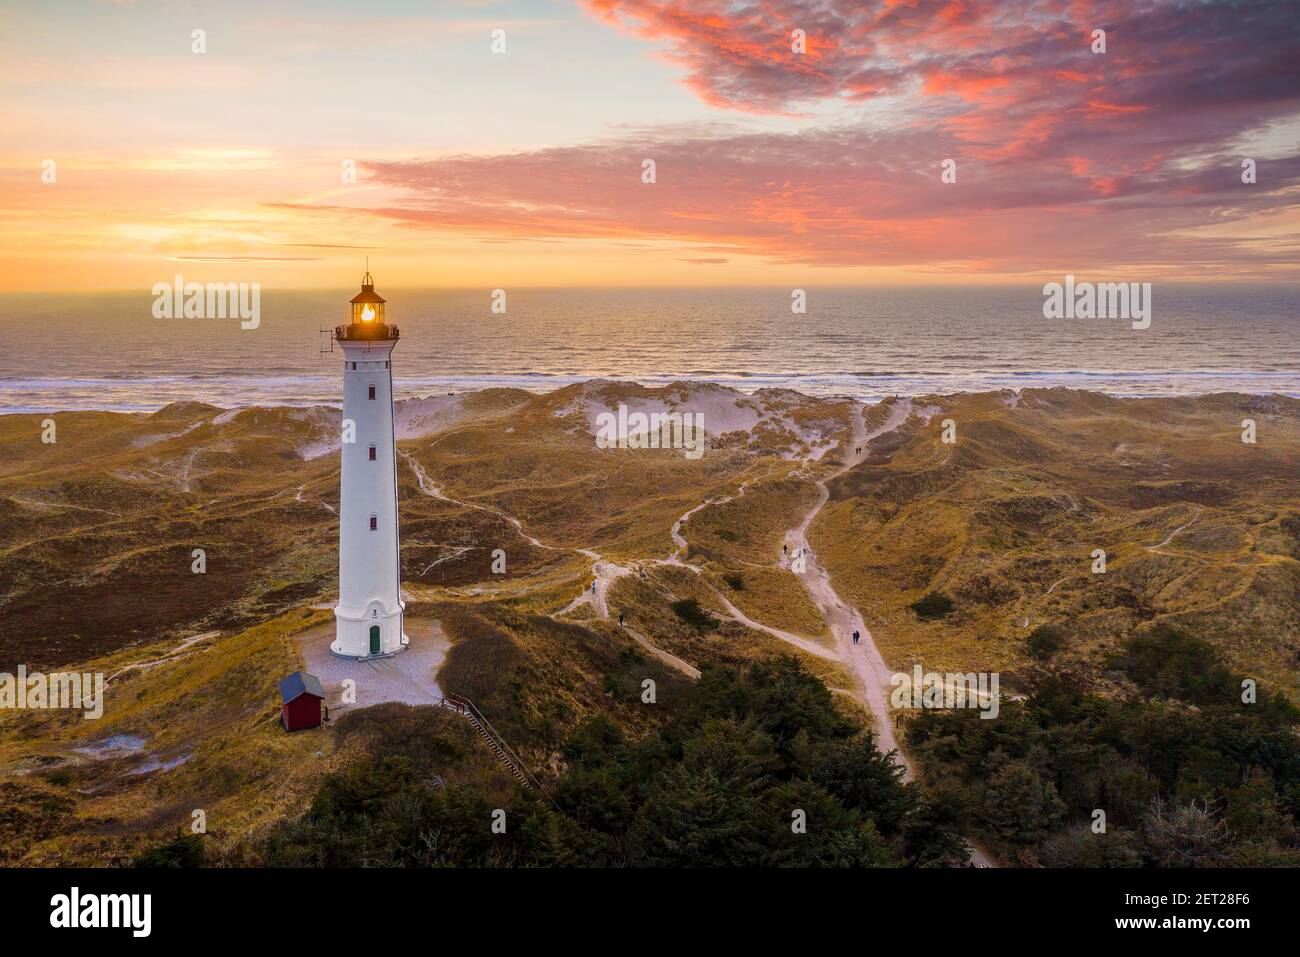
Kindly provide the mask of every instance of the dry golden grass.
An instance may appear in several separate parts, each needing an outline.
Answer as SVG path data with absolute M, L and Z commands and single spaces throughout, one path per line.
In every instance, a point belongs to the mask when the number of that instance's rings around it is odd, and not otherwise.
M 535 768 L 553 767 L 560 744 L 581 720 L 595 714 L 606 714 L 635 736 L 665 719 L 665 709 L 644 704 L 640 699 L 642 680 L 655 680 L 660 703 L 670 703 L 687 680 L 647 654 L 630 637 L 608 621 L 562 622 L 536 614 L 521 614 L 503 606 L 482 604 L 474 608 L 447 604 L 434 609 L 453 645 L 438 678 L 444 689 L 472 698 L 514 748 Z
M 710 572 L 707 579 L 742 612 L 752 619 L 775 628 L 815 639 L 829 639 L 829 629 L 820 612 L 798 579 L 787 570 L 774 567 L 743 567 L 720 575 Z M 743 588 L 738 590 L 732 584 L 737 581 L 743 582 Z
M 699 575 L 676 566 L 656 566 L 642 579 L 632 576 L 620 578 L 611 589 L 611 597 L 620 609 L 626 609 L 627 624 L 643 633 L 655 645 L 700 668 L 710 665 L 741 666 L 749 662 L 783 654 L 793 654 L 801 658 L 808 669 L 835 687 L 851 687 L 851 680 L 847 671 L 836 663 L 805 653 L 774 636 L 748 628 L 728 618 L 721 604 Z M 692 598 L 718 622 L 715 628 L 700 630 L 686 623 L 670 608 L 673 602 Z
M 9 862 L 112 863 L 188 826 L 192 809 L 207 811 L 209 846 L 219 859 L 238 859 L 249 840 L 300 809 L 326 772 L 344 760 L 330 731 L 286 735 L 278 728 L 275 680 L 299 666 L 284 636 L 330 618 L 307 607 L 328 601 L 336 583 L 337 457 L 300 458 L 337 413 L 252 409 L 230 417 L 193 403 L 152 415 L 58 414 L 59 444 L 41 445 L 39 416 L 0 416 L 0 645 L 6 661 L 112 671 L 164 656 L 182 637 L 216 627 L 221 636 L 163 664 L 122 674 L 109 689 L 110 713 L 94 724 L 64 713 L 0 713 L 0 838 Z M 1095 671 L 1123 634 L 1165 620 L 1214 641 L 1235 668 L 1287 690 L 1300 678 L 1300 402 L 1221 395 L 1183 400 L 1125 400 L 1053 390 L 915 400 L 921 415 L 873 443 L 871 460 L 830 481 L 831 498 L 810 530 L 811 544 L 842 598 L 858 607 L 892 667 L 1000 671 L 1008 691 L 1025 663 L 1024 635 L 1039 623 L 1065 624 L 1070 638 L 1063 660 Z M 540 398 L 506 390 L 466 397 L 462 411 L 438 433 L 400 445 L 457 504 L 421 494 L 412 467 L 399 461 L 404 580 L 413 613 L 439 618 L 453 643 L 440 683 L 473 697 L 541 775 L 561 773 L 560 742 L 587 715 L 606 714 L 635 736 L 654 728 L 686 681 L 586 604 L 558 622 L 552 617 L 590 586 L 593 548 L 607 561 L 648 564 L 610 586 L 608 606 L 657 646 L 700 668 L 798 652 L 777 638 L 726 619 L 714 588 L 748 616 L 773 628 L 825 639 L 825 624 L 795 576 L 777 568 L 782 538 L 817 501 L 810 475 L 830 475 L 842 460 L 834 448 L 798 477 L 789 452 L 851 439 L 848 402 L 803 400 L 788 393 L 744 400 L 782 413 L 754 434 L 733 433 L 697 462 L 672 451 L 596 451 L 573 387 Z M 71 750 L 117 733 L 143 736 L 145 756 L 180 763 L 168 770 L 132 776 L 140 756 L 90 759 Z M 705 500 L 729 497 L 694 513 L 683 529 L 695 571 L 650 562 L 673 554 L 672 524 Z M 957 608 L 941 621 L 921 621 L 908 606 L 931 590 L 951 596 Z M 842 666 L 804 654 L 806 665 L 835 689 L 853 686 Z M 672 611 L 672 602 L 693 598 L 719 622 L 700 628 Z M 208 549 L 208 575 L 190 574 L 190 548 Z M 476 751 L 456 773 L 494 777 Z M 1257 419 L 1259 444 L 1240 444 L 1241 418 Z M 659 709 L 640 703 L 645 678 L 658 684 Z M 957 445 L 939 441 L 942 418 L 958 421 Z M 1107 550 L 1107 574 L 1091 574 L 1091 551 Z M 891 414 L 885 404 L 866 410 L 868 429 Z M 491 572 L 492 550 L 506 550 L 507 574 Z M 608 402 L 637 387 L 609 386 L 599 393 Z M 347 748 L 377 747 L 378 736 L 360 735 Z
M 1217 396 L 1196 400 L 1117 400 L 1081 392 L 1027 391 L 1015 409 L 991 396 L 951 397 L 928 425 L 910 422 L 905 442 L 832 484 L 832 499 L 812 530 L 812 545 L 826 561 L 842 594 L 860 606 L 887 660 L 898 669 L 919 662 L 939 670 L 1000 670 L 1013 675 L 1025 663 L 1023 637 L 1040 623 L 1062 623 L 1073 636 L 1064 658 L 1094 668 L 1122 634 L 1154 621 L 1173 621 L 1215 642 L 1234 665 L 1286 689 L 1300 676 L 1300 566 L 1297 562 L 1300 502 L 1294 477 L 1300 464 L 1300 420 L 1294 400 Z M 929 591 L 943 592 L 958 604 L 942 622 L 922 622 L 907 606 Z M 1260 445 L 1242 445 L 1239 422 L 1249 415 L 1259 422 Z M 959 423 L 956 446 L 940 443 L 938 419 L 950 417 Z M 1095 547 L 1108 553 L 1105 575 L 1090 572 Z
M 194 809 L 205 811 L 209 845 L 215 854 L 232 842 L 301 809 L 331 764 L 333 747 L 329 728 L 287 735 L 279 724 L 278 679 L 301 667 L 287 635 L 323 621 L 326 613 L 297 613 L 283 616 L 237 634 L 214 638 L 153 666 L 120 673 L 107 687 L 103 719 L 87 722 L 79 712 L 8 711 L 0 720 L 0 763 L 11 770 L 4 787 L 18 791 L 15 812 L 42 806 L 61 808 L 57 827 L 12 835 L 23 843 L 15 862 L 30 864 L 120 863 L 150 844 L 190 828 Z M 150 656 L 127 651 L 85 664 L 81 670 L 113 674 L 129 666 L 164 658 L 171 648 L 154 647 Z M 114 735 L 133 735 L 145 739 L 141 752 L 96 758 L 76 750 Z M 166 771 L 133 773 L 147 759 L 182 762 Z

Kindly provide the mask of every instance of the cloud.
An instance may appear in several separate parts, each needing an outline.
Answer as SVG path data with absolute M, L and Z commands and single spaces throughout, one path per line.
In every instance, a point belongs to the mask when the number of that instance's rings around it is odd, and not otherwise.
M 790 133 L 714 126 L 639 129 L 609 139 L 523 152 L 364 164 L 370 181 L 403 197 L 370 212 L 411 227 L 468 232 L 500 239 L 559 238 L 686 243 L 719 257 L 758 256 L 772 262 L 841 266 L 903 266 L 925 271 L 1020 272 L 1130 266 L 1242 276 L 1296 276 L 1300 158 L 1296 150 L 1300 95 L 1290 60 L 1298 30 L 1285 5 L 1172 0 L 976 2 L 961 0 L 752 0 L 585 0 L 596 16 L 662 45 L 690 87 L 711 105 L 749 111 L 791 114 L 811 103 L 840 104 L 837 121 L 819 119 Z M 1242 156 L 1258 160 L 1259 183 L 1241 183 Z M 790 30 L 806 30 L 808 54 L 790 53 Z M 1090 51 L 1092 28 L 1107 30 L 1107 53 Z M 939 169 L 946 158 L 956 162 L 957 182 L 942 183 Z M 639 180 L 644 158 L 657 161 L 657 183 Z M 1265 141 L 1286 143 L 1281 149 L 1242 151 Z
M 691 0 L 583 0 L 597 18 L 662 45 L 666 56 L 684 71 L 686 85 L 712 105 L 754 112 L 782 112 L 827 99 L 859 101 L 916 91 L 970 105 L 1076 106 L 1092 102 L 1098 110 L 1170 110 L 1193 105 L 1242 109 L 1276 100 L 1294 101 L 1296 86 L 1291 62 L 1297 37 L 1296 18 L 1287 5 L 1216 0 L 1009 0 L 1003 3 L 968 0 Z M 1090 34 L 1095 27 L 1107 30 L 1107 53 L 1092 53 Z M 796 28 L 806 32 L 807 53 L 793 53 L 791 34 Z M 1111 89 L 1110 98 L 1098 98 L 1096 92 Z
M 1103 155 L 1048 128 L 1040 135 L 1027 132 L 1024 147 L 967 156 L 966 130 L 912 128 L 884 131 L 846 127 L 779 133 L 690 134 L 677 129 L 650 142 L 645 133 L 597 143 L 517 153 L 364 164 L 370 179 L 406 197 L 368 213 L 414 227 L 518 239 L 555 238 L 686 242 L 726 256 L 753 255 L 777 262 L 840 266 L 892 265 L 1001 272 L 1128 263 L 1267 268 L 1297 261 L 1294 243 L 1190 235 L 1187 231 L 1212 224 L 1222 226 L 1290 210 L 1295 202 L 1287 190 L 1300 183 L 1300 156 L 1259 162 L 1261 185 L 1242 185 L 1238 156 L 1215 153 L 1176 163 L 1151 153 L 1144 141 L 1121 155 Z M 657 159 L 657 183 L 641 183 L 641 161 L 647 155 Z M 941 161 L 956 156 L 957 183 L 941 182 Z

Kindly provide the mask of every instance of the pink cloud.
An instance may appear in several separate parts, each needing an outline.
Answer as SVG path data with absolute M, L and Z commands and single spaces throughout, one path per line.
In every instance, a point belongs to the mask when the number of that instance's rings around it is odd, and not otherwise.
M 664 46 L 690 87 L 711 104 L 754 112 L 788 113 L 814 101 L 858 102 L 891 92 L 901 106 L 891 113 L 788 133 L 653 129 L 625 138 L 510 154 L 367 164 L 374 184 L 401 189 L 404 200 L 371 212 L 416 228 L 449 229 L 507 238 L 559 237 L 694 243 L 720 256 L 755 255 L 774 262 L 845 266 L 882 265 L 1017 272 L 1134 263 L 1241 274 L 1283 267 L 1295 274 L 1296 238 L 1275 235 L 1257 241 L 1189 235 L 1197 227 L 1230 225 L 1264 213 L 1292 214 L 1288 190 L 1300 181 L 1300 154 L 1262 159 L 1259 184 L 1240 183 L 1237 141 L 1300 112 L 1300 94 L 1289 59 L 1297 27 L 1283 6 L 1161 0 L 982 2 L 955 0 L 752 0 L 584 0 L 596 16 Z M 657 184 L 640 182 L 641 161 L 650 156 L 659 164 Z M 1107 29 L 1107 53 L 1094 55 L 1089 46 L 1093 27 Z M 790 31 L 806 30 L 809 54 L 791 54 Z M 940 182 L 940 163 L 956 160 L 957 183 Z
M 1058 153 L 1051 142 L 986 158 L 966 158 L 963 130 L 908 129 L 887 132 L 846 129 L 778 133 L 666 133 L 650 145 L 642 137 L 504 155 L 368 163 L 365 171 L 375 183 L 401 190 L 406 200 L 370 213 L 417 227 L 516 238 L 550 237 L 688 242 L 728 255 L 756 255 L 777 262 L 846 266 L 899 265 L 929 268 L 948 263 L 978 263 L 990 272 L 1105 265 L 1124 260 L 1231 269 L 1296 261 L 1295 249 L 1173 235 L 1191 227 L 1289 208 L 1286 187 L 1300 182 L 1300 159 L 1278 160 L 1265 167 L 1271 189 L 1241 185 L 1235 156 L 1190 171 L 1163 164 L 1152 170 L 1115 174 L 1113 164 L 1079 153 Z M 957 184 L 941 183 L 940 162 L 945 157 L 957 157 Z M 657 162 L 657 183 L 641 183 L 641 163 L 649 155 Z

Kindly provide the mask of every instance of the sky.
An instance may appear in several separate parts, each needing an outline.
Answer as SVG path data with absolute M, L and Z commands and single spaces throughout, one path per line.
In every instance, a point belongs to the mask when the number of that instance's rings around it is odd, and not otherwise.
M 1097 280 L 1296 281 L 1300 276 L 1300 21 L 1293 4 L 1204 0 L 1015 0 L 532 0 L 517 2 L 74 0 L 7 0 L 0 9 L 0 291 L 59 292 L 146 288 L 181 273 L 187 281 L 258 282 L 282 288 L 343 288 L 369 264 L 383 288 L 461 286 L 933 284 L 1047 281 L 1072 273 Z

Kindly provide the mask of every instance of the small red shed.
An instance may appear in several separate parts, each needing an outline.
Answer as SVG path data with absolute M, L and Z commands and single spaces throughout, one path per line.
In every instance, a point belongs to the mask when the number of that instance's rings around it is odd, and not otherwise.
M 278 685 L 282 700 L 282 723 L 289 732 L 321 726 L 321 707 L 325 696 L 318 678 L 310 674 L 298 671 L 281 680 Z

